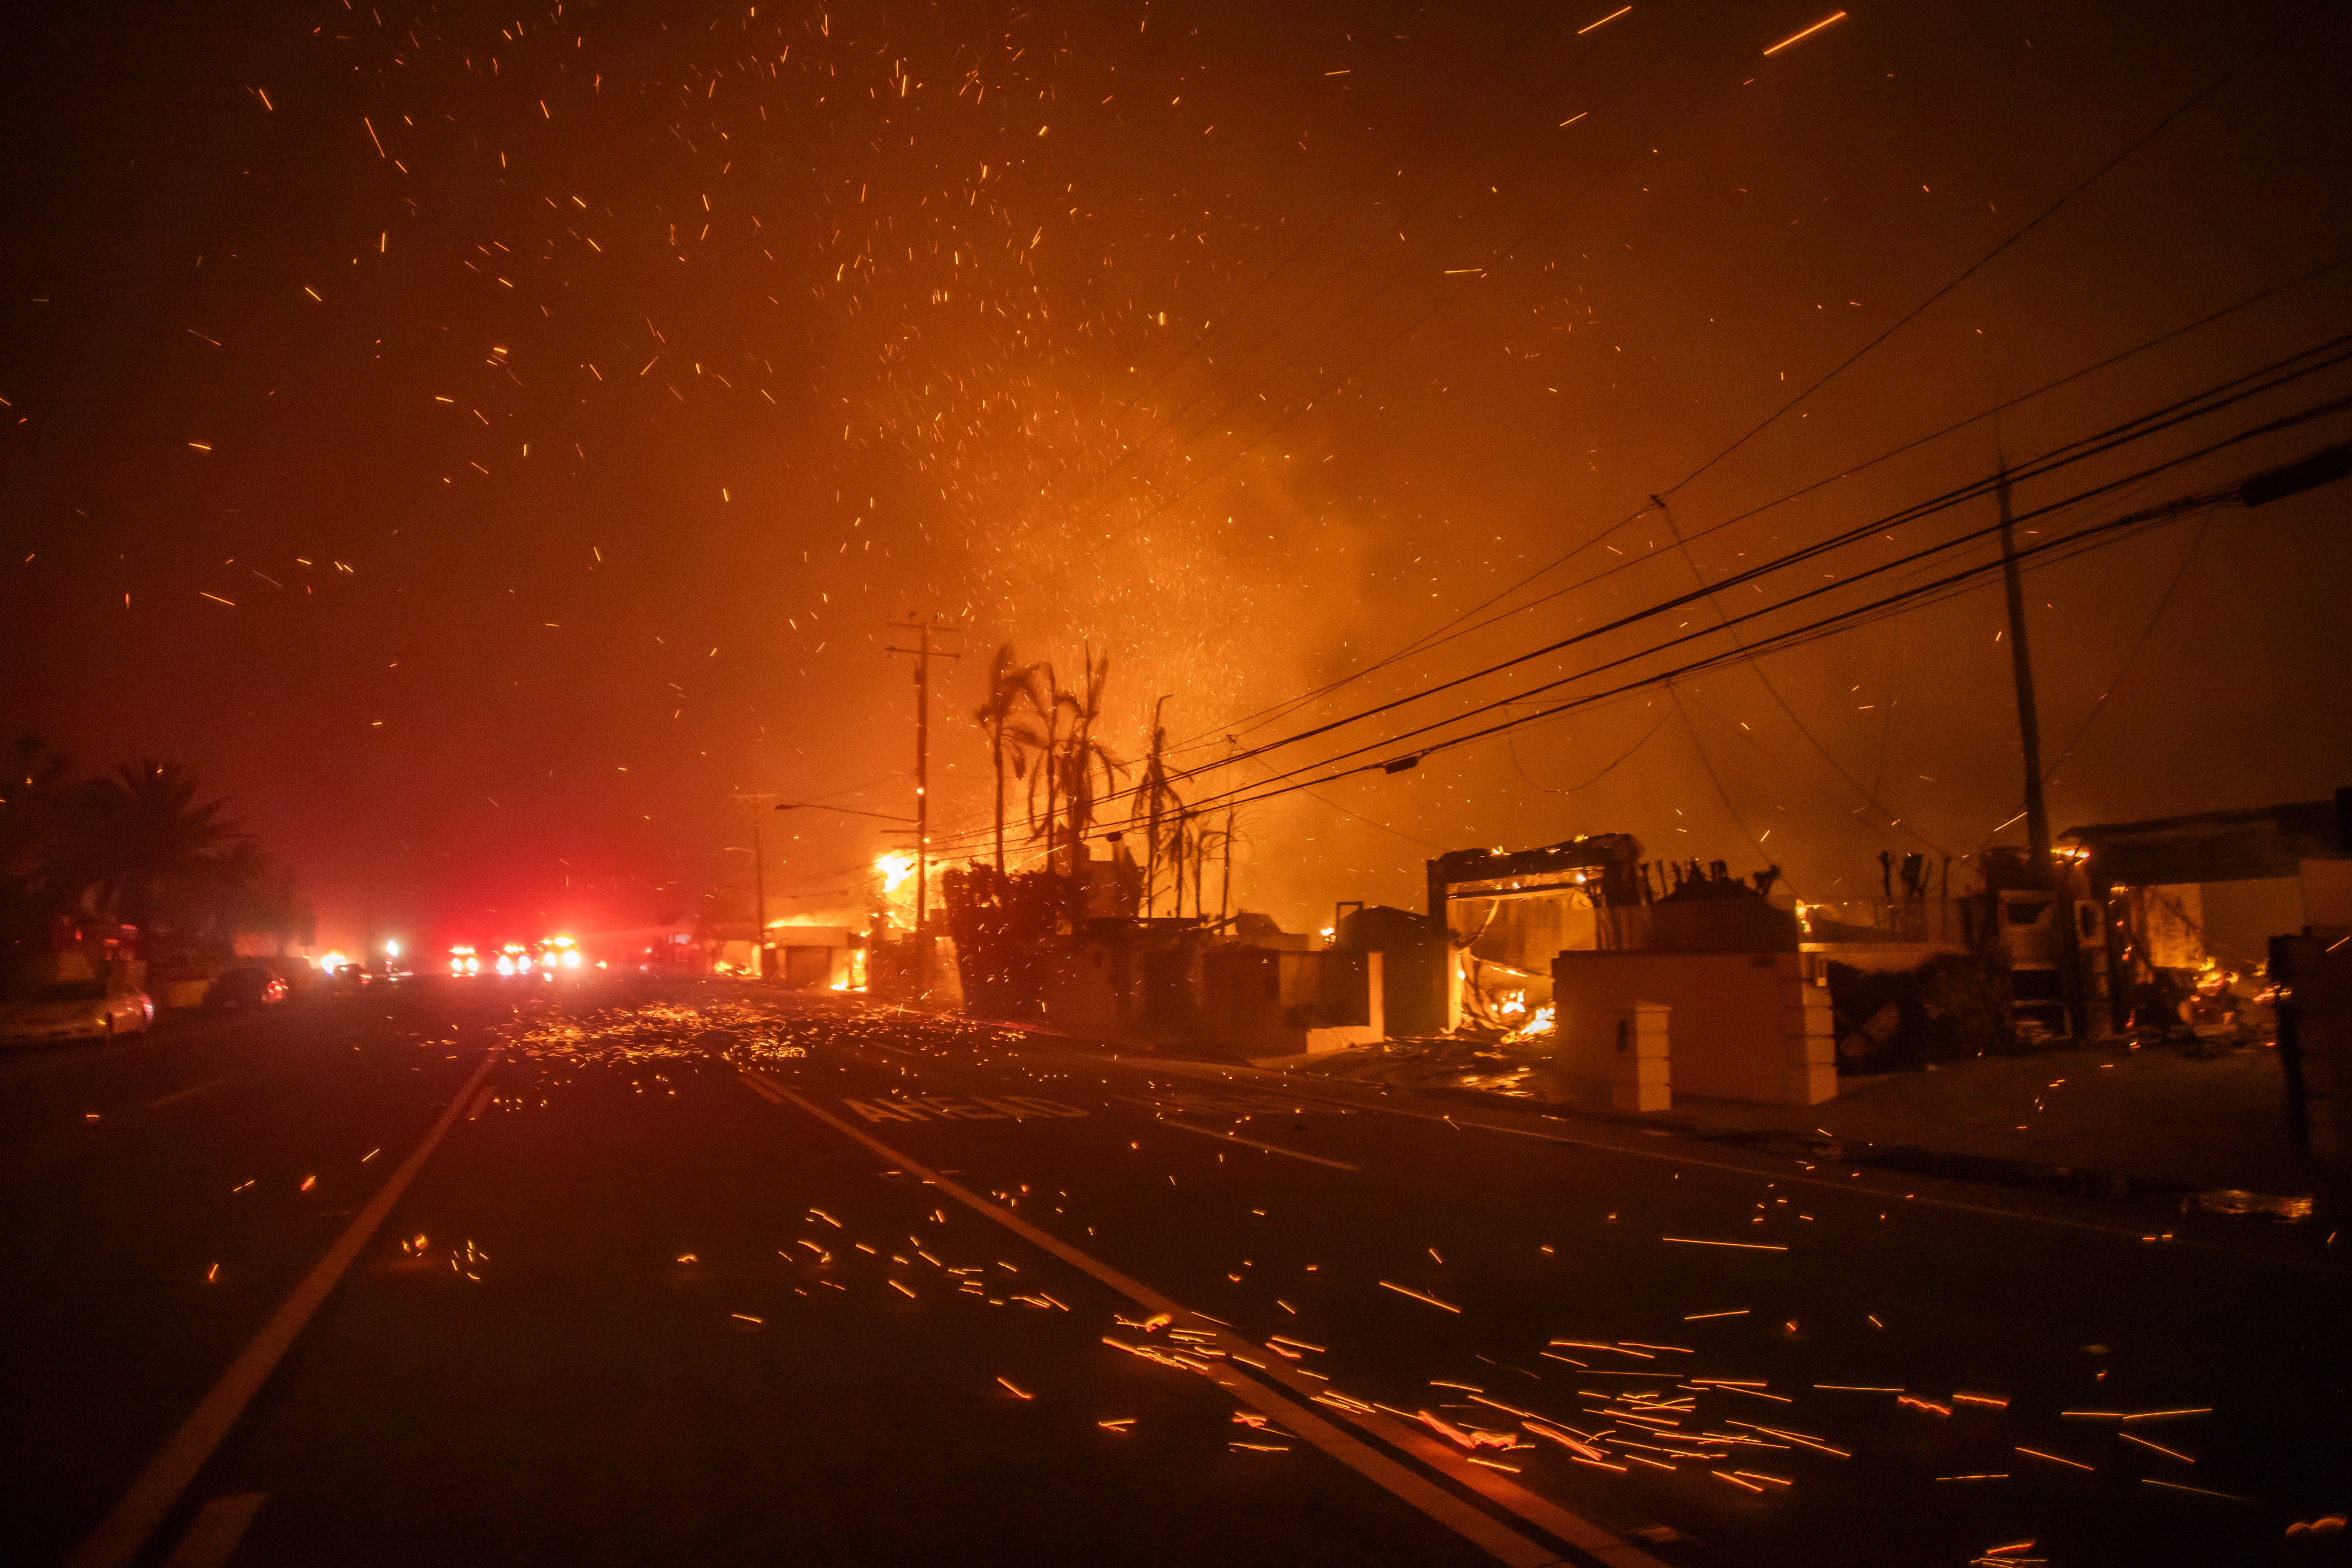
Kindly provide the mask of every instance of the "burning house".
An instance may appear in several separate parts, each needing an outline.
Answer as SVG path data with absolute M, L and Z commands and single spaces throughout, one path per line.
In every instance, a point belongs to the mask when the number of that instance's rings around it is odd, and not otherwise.
M 1836 1078 L 1824 960 L 1805 952 L 1794 898 L 1776 891 L 1777 868 L 1740 879 L 1722 862 L 1647 861 L 1632 836 L 1608 833 L 1525 850 L 1472 849 L 1451 852 L 1428 863 L 1429 924 L 1444 931 L 1451 961 L 1444 968 L 1444 1021 L 1519 1037 L 1552 1030 L 1556 1071 L 1591 1099 L 1631 1110 L 1666 1110 L 1674 1091 L 1773 1103 L 1814 1104 L 1835 1094 Z
M 2334 799 L 2073 828 L 2060 841 L 2082 889 L 2077 930 L 2086 963 L 2083 990 L 2094 1029 L 2125 1031 L 2189 1005 L 2195 994 L 2247 993 L 2267 967 L 2271 939 L 2289 934 L 2324 934 L 2331 941 L 2352 929 L 2352 790 L 2340 790 Z

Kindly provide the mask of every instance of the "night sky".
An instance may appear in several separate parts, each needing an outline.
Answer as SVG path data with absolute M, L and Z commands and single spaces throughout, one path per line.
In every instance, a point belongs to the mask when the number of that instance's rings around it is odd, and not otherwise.
M 935 680 L 935 795 L 944 839 L 981 820 L 988 755 L 970 715 L 999 642 L 1074 672 L 1087 648 L 1112 659 L 1104 738 L 1135 756 L 1155 699 L 1199 764 L 1561 638 L 2295 356 L 2307 375 L 2021 486 L 2021 511 L 2115 486 L 2027 526 L 2061 530 L 2221 486 L 2352 435 L 2352 372 L 2324 347 L 2352 331 L 2351 14 L 2302 4 L 1867 5 L 1768 57 L 1832 4 L 1342 5 L 352 5 L 54 6 L 6 25 L 7 243 L 0 251 L 5 721 L 93 766 L 143 754 L 187 761 L 300 873 L 323 938 L 497 942 L 691 914 L 745 876 L 743 791 L 908 810 L 912 691 L 886 621 L 922 613 L 969 627 Z M 1631 830 L 1658 854 L 1782 866 L 1808 899 L 1874 891 L 1879 850 L 1972 853 L 2021 805 L 1999 584 L 1485 741 L 1241 808 L 1240 901 L 1311 929 L 1339 898 L 1418 904 L 1423 858 L 1444 848 Z M 2207 508 L 2027 576 L 2056 826 L 2315 797 L 2352 780 L 2345 619 L 2348 485 L 2254 510 Z M 1716 624 L 1705 602 L 1186 784 L 1202 799 L 1629 654 L 1592 691 L 1682 660 L 1646 647 Z M 766 819 L 775 914 L 860 910 L 884 823 L 807 813 Z M 1992 521 L 1981 498 L 1717 597 L 1738 615 Z M 1930 581 L 1951 563 L 1904 569 L 1813 614 Z M 2259 424 L 2294 426 L 2179 462 Z

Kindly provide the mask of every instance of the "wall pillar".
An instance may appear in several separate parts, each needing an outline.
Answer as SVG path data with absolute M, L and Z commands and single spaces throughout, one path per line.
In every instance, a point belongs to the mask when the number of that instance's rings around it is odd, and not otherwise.
M 1834 1022 L 1826 974 L 1826 961 L 1811 955 L 1780 955 L 1784 1087 L 1782 1104 L 1811 1106 L 1834 1098 L 1837 1092 Z
M 1662 1111 L 1671 1109 L 1670 1007 L 1659 1004 L 1638 1002 L 1613 1010 L 1615 1041 L 1609 1077 L 1611 1109 L 1622 1111 Z

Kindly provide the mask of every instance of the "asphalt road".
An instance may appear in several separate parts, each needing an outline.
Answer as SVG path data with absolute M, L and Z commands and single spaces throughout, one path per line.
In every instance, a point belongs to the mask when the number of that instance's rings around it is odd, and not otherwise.
M 2239 1220 L 2180 1218 L 1696 1146 L 1616 1128 L 1192 1063 L 1116 1058 L 1007 1030 L 722 988 L 425 980 L 105 1047 L 46 1050 L 0 1062 L 0 1196 L 10 1265 L 0 1281 L 11 1562 L 83 1564 L 1186 1563 L 1755 1564 L 2344 1563 L 2347 1538 L 2289 1531 L 2352 1505 L 2343 1422 L 2352 1284 L 2322 1234 Z

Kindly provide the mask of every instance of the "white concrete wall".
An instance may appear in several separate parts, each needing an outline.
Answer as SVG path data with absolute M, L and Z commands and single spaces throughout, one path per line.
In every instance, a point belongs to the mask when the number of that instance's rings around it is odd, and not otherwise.
M 1609 1082 L 1621 1011 L 1646 1003 L 1668 1007 L 1668 1076 L 1675 1094 L 1774 1104 L 1811 1105 L 1834 1098 L 1838 1087 L 1825 962 L 1800 953 L 1690 953 L 1622 952 L 1563 952 L 1553 962 L 1559 1042 L 1554 1059 L 1561 1075 L 1572 1080 Z
M 1578 1098 L 1591 1103 L 1606 1103 L 1614 1110 L 1664 1111 L 1672 1109 L 1670 1008 L 1654 1003 L 1637 1003 L 1602 1014 L 1589 1008 L 1573 1037 L 1563 1034 L 1554 1057 L 1555 1070 Z

